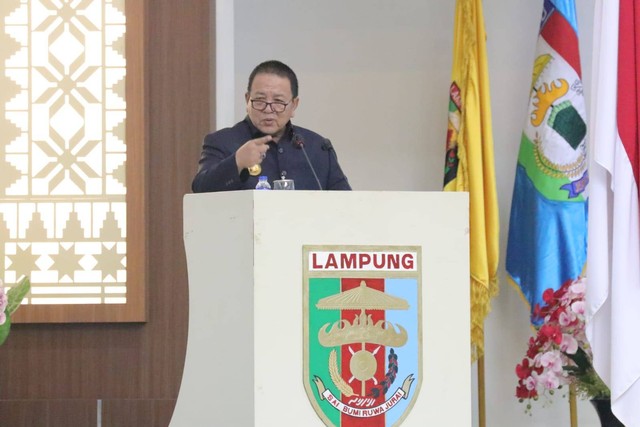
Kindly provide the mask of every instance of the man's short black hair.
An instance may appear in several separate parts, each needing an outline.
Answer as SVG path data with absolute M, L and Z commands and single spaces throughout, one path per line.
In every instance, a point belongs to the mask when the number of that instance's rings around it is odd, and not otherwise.
M 250 94 L 252 84 L 254 79 L 257 74 L 274 74 L 280 77 L 289 79 L 293 98 L 297 98 L 298 94 L 298 81 L 295 73 L 288 65 L 276 60 L 270 60 L 261 63 L 254 68 L 249 77 L 247 90 Z

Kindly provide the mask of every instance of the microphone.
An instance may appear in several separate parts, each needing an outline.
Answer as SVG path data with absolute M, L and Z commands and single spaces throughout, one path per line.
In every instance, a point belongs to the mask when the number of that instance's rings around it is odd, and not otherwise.
M 312 172 L 318 186 L 319 190 L 323 190 L 321 183 L 305 149 L 304 144 L 302 137 L 296 133 L 294 133 L 292 139 L 292 143 L 296 148 L 301 149 L 305 157 L 306 161 L 310 168 Z M 324 142 L 322 148 L 324 151 Z
M 340 169 L 337 158 L 337 155 L 330 140 L 327 138 L 325 138 L 322 144 L 321 148 L 324 152 L 325 151 L 329 152 L 332 159 L 334 161 L 337 168 Z M 342 173 L 341 169 L 340 172 Z
M 335 150 L 331 142 L 328 138 L 324 138 L 321 148 L 324 151 L 330 152 L 329 153 L 331 159 L 335 164 L 338 173 L 346 180 L 347 180 L 346 175 L 345 177 L 338 162 L 337 155 Z M 328 185 L 332 185 L 330 182 Z M 330 167 L 331 169 L 331 164 Z
M 322 144 L 322 147 L 321 147 L 323 151 L 330 151 L 334 150 L 334 149 L 330 140 L 326 138 L 325 138 Z

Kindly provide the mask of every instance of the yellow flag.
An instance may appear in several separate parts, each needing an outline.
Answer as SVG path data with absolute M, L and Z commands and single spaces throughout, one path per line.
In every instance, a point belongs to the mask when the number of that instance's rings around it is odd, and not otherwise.
M 472 361 L 483 355 L 484 348 L 483 322 L 490 309 L 490 299 L 498 293 L 497 272 L 499 253 L 499 221 L 495 177 L 488 74 L 484 23 L 481 0 L 457 0 L 454 29 L 454 42 L 452 80 L 450 95 L 444 186 L 444 191 L 468 191 L 470 200 L 471 340 Z

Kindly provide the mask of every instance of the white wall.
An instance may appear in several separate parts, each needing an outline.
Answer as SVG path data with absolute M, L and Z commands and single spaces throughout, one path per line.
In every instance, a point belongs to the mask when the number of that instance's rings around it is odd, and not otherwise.
M 250 71 L 260 61 L 279 58 L 295 70 L 300 80 L 300 106 L 294 123 L 312 129 L 331 139 L 355 190 L 440 190 L 442 184 L 452 50 L 454 1 L 396 0 L 324 0 L 320 2 L 293 0 L 236 0 L 233 4 L 233 28 L 234 58 L 225 63 L 235 79 L 235 99 L 222 102 L 234 113 L 237 121 L 244 116 L 243 96 Z M 530 332 L 526 309 L 514 290 L 507 285 L 504 269 L 504 256 L 514 175 L 520 136 L 524 122 L 542 1 L 520 0 L 484 0 L 484 6 L 491 85 L 496 171 L 501 221 L 500 295 L 493 301 L 493 310 L 486 322 L 486 375 L 487 425 L 494 427 L 529 426 L 569 426 L 569 405 L 559 398 L 547 408 L 538 407 L 530 417 L 515 397 L 515 366 L 523 357 Z M 577 0 L 585 88 L 590 88 L 591 34 L 594 0 Z M 587 402 L 578 402 L 580 427 L 599 426 L 595 413 Z M 473 389 L 474 421 L 477 425 L 476 393 Z M 445 369 L 469 369 L 465 366 L 452 366 Z

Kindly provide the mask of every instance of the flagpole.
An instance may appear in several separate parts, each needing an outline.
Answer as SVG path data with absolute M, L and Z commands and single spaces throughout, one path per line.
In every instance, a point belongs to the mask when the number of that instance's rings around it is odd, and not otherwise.
M 576 395 L 575 391 L 575 387 L 572 383 L 570 386 L 569 395 L 570 420 L 570 427 L 578 427 L 577 414 Z
M 485 373 L 484 354 L 478 358 L 477 364 L 478 390 L 478 405 L 479 427 L 486 427 L 486 421 L 485 398 Z

